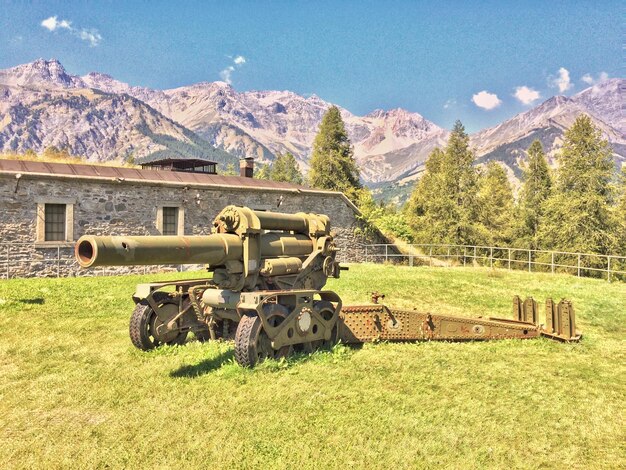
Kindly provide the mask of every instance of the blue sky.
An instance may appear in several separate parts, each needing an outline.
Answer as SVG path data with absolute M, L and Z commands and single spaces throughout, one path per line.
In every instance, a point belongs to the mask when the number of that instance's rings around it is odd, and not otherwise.
M 605 76 L 624 76 L 622 49 L 623 2 L 611 1 L 499 1 L 495 2 L 445 1 L 420 2 L 386 1 L 305 1 L 137 2 L 11 2 L 0 0 L 0 69 L 41 58 L 58 58 L 70 73 L 104 72 L 133 85 L 167 88 L 227 78 L 237 90 L 288 89 L 304 95 L 315 94 L 359 114 L 398 107 L 418 112 L 441 126 L 450 127 L 458 117 L 471 132 L 499 122 L 556 94 L 572 95 Z

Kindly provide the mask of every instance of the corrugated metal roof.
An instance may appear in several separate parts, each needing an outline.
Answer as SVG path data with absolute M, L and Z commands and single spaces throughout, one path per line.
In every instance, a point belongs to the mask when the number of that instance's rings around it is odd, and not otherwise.
M 0 173 L 14 173 L 77 177 L 89 179 L 110 179 L 140 181 L 164 184 L 170 183 L 177 184 L 189 184 L 262 189 L 311 190 L 305 187 L 289 183 L 234 176 L 215 175 L 198 173 L 129 168 L 83 164 L 74 164 L 18 160 L 0 160 Z M 325 191 L 313 190 L 317 192 L 327 192 Z

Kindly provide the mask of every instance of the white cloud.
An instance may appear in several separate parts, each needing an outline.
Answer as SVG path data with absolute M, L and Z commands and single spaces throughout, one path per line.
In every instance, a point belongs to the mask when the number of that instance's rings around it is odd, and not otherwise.
M 571 83 L 569 71 L 562 66 L 558 71 L 558 76 L 556 77 L 553 76 L 549 77 L 549 85 L 554 88 L 558 88 L 560 93 L 563 93 L 572 88 L 573 84 Z
M 57 16 L 52 16 L 40 22 L 42 26 L 50 31 L 54 31 L 57 29 L 63 29 L 72 30 L 71 22 L 63 19 L 59 21 Z
M 443 108 L 445 109 L 449 109 L 455 106 L 456 106 L 457 103 L 455 99 L 449 99 L 444 103 Z
M 519 86 L 521 87 L 516 87 L 515 92 L 513 96 L 525 105 L 530 105 L 541 97 L 540 93 L 536 90 L 533 89 L 526 86 Z
M 490 110 L 494 109 L 499 106 L 502 102 L 497 96 L 496 94 L 490 93 L 484 90 L 472 96 L 472 102 L 477 106 L 486 110 Z
M 233 60 L 233 64 L 228 66 L 220 72 L 220 76 L 224 82 L 228 84 L 232 84 L 232 75 L 234 71 L 242 66 L 246 63 L 246 58 L 241 55 L 236 55 Z M 232 58 L 232 56 L 228 56 L 226 57 Z
M 591 85 L 593 85 L 607 81 L 609 78 L 609 76 L 607 72 L 603 71 L 599 73 L 598 77 L 594 79 L 592 75 L 588 73 L 582 76 L 581 79 L 584 83 Z
M 102 37 L 97 30 L 93 29 L 89 30 L 83 29 L 77 33 L 80 38 L 85 41 L 89 42 L 91 47 L 95 47 L 102 41 Z
M 63 19 L 58 20 L 58 16 L 54 15 L 46 19 L 41 22 L 41 26 L 52 32 L 58 30 L 64 29 L 74 36 L 79 38 L 84 41 L 88 42 L 91 47 L 97 46 L 103 39 L 99 32 L 95 29 L 78 28 L 74 28 L 71 21 Z

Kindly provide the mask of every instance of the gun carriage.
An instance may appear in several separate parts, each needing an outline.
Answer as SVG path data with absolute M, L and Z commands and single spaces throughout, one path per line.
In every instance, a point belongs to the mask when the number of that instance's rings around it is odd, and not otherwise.
M 206 264 L 213 276 L 201 279 L 139 284 L 133 296 L 136 306 L 131 316 L 129 330 L 132 343 L 139 349 L 148 350 L 163 344 L 182 344 L 190 331 L 201 341 L 235 337 L 235 358 L 240 365 L 250 367 L 265 359 L 284 357 L 295 351 L 310 352 L 331 346 L 338 341 L 356 343 L 379 340 L 400 341 L 431 340 L 470 340 L 516 338 L 532 338 L 542 335 L 565 341 L 577 340 L 581 337 L 575 328 L 574 310 L 568 301 L 548 302 L 549 318 L 547 329 L 538 323 L 536 302 L 531 299 L 514 301 L 515 320 L 487 318 L 469 318 L 394 309 L 375 303 L 359 306 L 343 306 L 340 297 L 334 292 L 323 289 L 329 277 L 338 278 L 341 269 L 336 259 L 337 250 L 330 228 L 330 219 L 325 215 L 304 213 L 288 214 L 252 210 L 246 207 L 227 206 L 214 218 L 212 234 L 203 236 L 82 236 L 75 246 L 76 258 L 81 267 L 183 264 Z

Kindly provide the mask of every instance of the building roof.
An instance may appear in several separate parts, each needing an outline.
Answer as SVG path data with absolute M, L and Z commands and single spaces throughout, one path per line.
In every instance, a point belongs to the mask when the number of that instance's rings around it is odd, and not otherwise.
M 184 159 L 176 158 L 161 158 L 163 159 L 144 161 L 137 161 L 137 165 L 165 165 L 173 163 L 181 163 L 189 167 L 201 166 L 214 164 L 216 166 L 217 162 L 211 160 L 205 159 L 194 159 L 188 158 Z
M 136 163 L 140 165 L 165 164 L 173 162 L 181 162 L 187 164 L 192 164 L 197 166 L 211 164 L 217 164 L 218 162 L 211 160 L 207 158 L 199 157 L 191 158 L 193 157 L 160 157 L 156 156 L 148 156 L 143 158 L 137 159 Z
M 212 174 L 174 171 L 161 171 L 157 170 L 95 165 L 21 160 L 6 160 L 0 159 L 0 175 L 5 174 L 17 176 L 49 177 L 122 183 L 127 182 L 165 185 L 174 186 L 199 186 L 207 188 L 224 189 L 240 189 L 334 195 L 343 198 L 347 205 L 357 213 L 358 209 L 343 193 L 339 192 L 308 188 L 290 183 L 235 176 L 225 176 Z
M 0 160 L 0 173 L 31 174 L 66 177 L 76 177 L 86 179 L 104 179 L 118 181 L 124 181 L 183 184 L 232 187 L 297 190 L 306 188 L 295 184 L 235 176 L 227 176 L 202 173 L 167 171 L 121 167 L 66 163 L 18 160 Z

